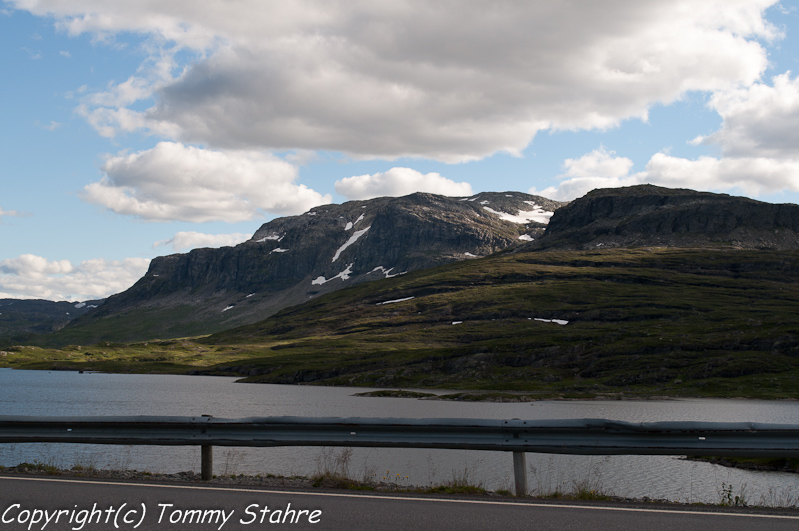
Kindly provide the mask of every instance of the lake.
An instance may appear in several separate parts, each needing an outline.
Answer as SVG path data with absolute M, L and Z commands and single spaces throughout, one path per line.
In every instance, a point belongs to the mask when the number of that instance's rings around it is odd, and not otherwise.
M 261 416 L 552 419 L 559 418 L 599 418 L 635 422 L 676 421 L 762 422 L 799 424 L 799 403 L 791 401 L 692 399 L 629 401 L 543 401 L 528 403 L 479 403 L 393 398 L 369 398 L 352 396 L 371 389 L 234 383 L 236 378 L 195 376 L 108 374 L 0 369 L 0 414 L 41 416 L 154 415 L 191 416 L 206 414 L 224 418 Z M 756 472 L 725 468 L 671 456 L 572 456 L 527 453 L 529 488 L 541 492 L 570 491 L 580 483 L 620 496 L 692 502 L 719 502 L 723 486 L 732 485 L 734 495 L 743 493 L 751 503 L 775 501 L 796 504 L 799 475 L 779 472 Z M 490 489 L 513 489 L 511 453 L 453 450 L 382 449 L 353 448 L 348 467 L 353 478 L 388 478 L 402 485 L 428 485 L 463 477 Z M 13 466 L 21 462 L 39 461 L 67 468 L 75 465 L 168 472 L 200 471 L 200 447 L 167 447 L 55 444 L 0 444 L 0 466 Z M 310 475 L 342 455 L 339 448 L 215 448 L 215 474 Z

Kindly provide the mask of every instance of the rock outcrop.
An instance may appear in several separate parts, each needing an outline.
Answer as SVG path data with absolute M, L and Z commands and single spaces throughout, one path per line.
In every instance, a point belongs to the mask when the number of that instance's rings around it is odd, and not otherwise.
M 799 249 L 799 205 L 766 203 L 742 197 L 680 189 L 672 189 L 648 185 L 595 190 L 557 210 L 553 216 L 544 236 L 532 244 L 537 248 L 587 249 L 602 247 L 731 247 L 749 249 L 773 249 L 778 250 Z

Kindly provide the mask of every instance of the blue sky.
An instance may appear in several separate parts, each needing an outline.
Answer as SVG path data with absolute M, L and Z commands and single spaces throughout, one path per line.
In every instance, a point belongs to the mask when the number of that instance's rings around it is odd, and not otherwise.
M 756 0 L 557 2 L 422 2 L 417 0 L 374 2 L 208 2 L 133 0 L 121 3 L 92 0 L 3 0 L 0 6 L 1 69 L 0 174 L 0 297 L 84 300 L 123 291 L 138 279 L 153 257 L 203 246 L 233 245 L 247 238 L 263 223 L 278 216 L 299 214 L 318 204 L 424 191 L 452 195 L 513 190 L 569 201 L 594 188 L 644 183 L 745 195 L 769 202 L 799 202 L 799 48 L 797 3 Z

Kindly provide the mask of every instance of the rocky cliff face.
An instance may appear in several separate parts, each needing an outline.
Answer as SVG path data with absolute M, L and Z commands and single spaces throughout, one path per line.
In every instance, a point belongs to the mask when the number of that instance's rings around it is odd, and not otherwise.
M 749 249 L 799 249 L 799 206 L 792 204 L 772 204 L 741 197 L 679 189 L 671 189 L 647 185 L 595 190 L 557 210 L 553 216 L 544 236 L 531 245 L 540 248 L 585 249 L 603 247 L 662 246 L 667 247 L 714 247 L 725 246 Z
M 283 308 L 356 283 L 380 279 L 450 262 L 483 256 L 540 237 L 553 212 L 564 203 L 516 192 L 478 194 L 472 197 L 453 198 L 421 193 L 399 198 L 383 198 L 317 207 L 302 215 L 275 219 L 259 228 L 250 240 L 237 246 L 218 249 L 200 249 L 154 259 L 146 275 L 127 291 L 110 297 L 103 306 L 68 326 L 72 332 L 98 326 L 103 320 L 125 318 L 126 324 L 85 341 L 102 339 L 129 340 L 207 333 L 260 320 Z M 138 319 L 142 326 L 127 326 Z

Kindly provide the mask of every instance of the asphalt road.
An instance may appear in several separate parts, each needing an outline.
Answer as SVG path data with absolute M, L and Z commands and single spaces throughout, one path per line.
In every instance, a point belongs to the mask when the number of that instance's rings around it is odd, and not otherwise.
M 305 492 L 174 484 L 151 484 L 27 477 L 0 477 L 0 530 L 78 531 L 127 529 L 148 530 L 250 530 L 277 528 L 328 530 L 539 530 L 700 530 L 705 531 L 741 529 L 752 530 L 795 530 L 799 528 L 799 512 L 734 510 L 717 508 L 708 511 L 690 507 L 676 507 L 610 504 L 544 503 L 540 501 L 487 498 L 449 498 L 352 493 L 345 491 Z

